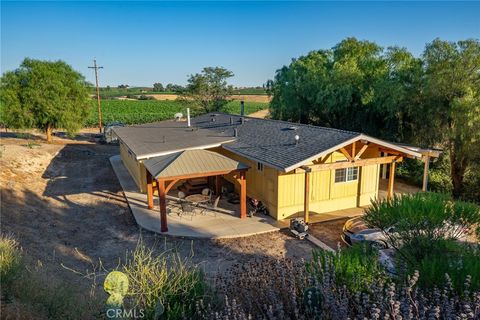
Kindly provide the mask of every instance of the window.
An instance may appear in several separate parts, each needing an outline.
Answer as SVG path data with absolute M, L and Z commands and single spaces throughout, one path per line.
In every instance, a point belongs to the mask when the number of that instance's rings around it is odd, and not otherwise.
M 358 167 L 355 167 L 351 168 L 335 169 L 335 183 L 347 182 L 357 180 L 358 178 Z
M 263 171 L 263 164 L 258 162 L 257 163 L 257 170 L 259 171 Z

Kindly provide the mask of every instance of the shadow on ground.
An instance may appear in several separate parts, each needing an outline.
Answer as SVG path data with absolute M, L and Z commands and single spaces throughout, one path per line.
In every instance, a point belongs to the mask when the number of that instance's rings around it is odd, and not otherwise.
M 40 261 L 50 273 L 75 285 L 76 290 L 89 290 L 92 282 L 64 268 L 70 268 L 84 273 L 89 270 L 101 260 L 106 268 L 111 269 L 117 266 L 127 250 L 133 250 L 141 236 L 147 246 L 153 246 L 160 252 L 166 250 L 175 250 L 183 257 L 188 257 L 194 263 L 202 265 L 210 279 L 219 272 L 223 273 L 229 266 L 262 257 L 280 257 L 307 258 L 311 256 L 312 245 L 307 242 L 298 240 L 285 233 L 277 232 L 243 238 L 218 240 L 177 238 L 155 234 L 138 228 L 125 201 L 122 191 L 109 162 L 109 157 L 118 153 L 118 147 L 98 144 L 81 144 L 76 143 L 65 145 L 55 156 L 41 176 L 32 175 L 31 179 L 36 181 L 44 188 L 34 188 L 28 183 L 18 189 L 2 188 L 2 231 L 13 233 L 20 243 L 26 255 L 33 261 Z

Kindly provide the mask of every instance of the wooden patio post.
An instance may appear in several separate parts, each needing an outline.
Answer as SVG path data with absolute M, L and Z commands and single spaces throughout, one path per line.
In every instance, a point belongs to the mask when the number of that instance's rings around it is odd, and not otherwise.
M 159 199 L 160 214 L 161 226 L 161 232 L 168 232 L 167 221 L 167 216 L 166 199 L 165 186 L 165 182 L 162 180 L 157 180 L 158 191 Z
M 245 171 L 240 171 L 239 184 L 240 182 L 240 218 L 246 218 L 247 205 L 247 201 L 246 182 L 246 175 Z
M 423 178 L 422 191 L 426 192 L 427 191 L 428 183 L 428 175 L 430 159 L 430 156 L 425 156 L 424 159 L 424 169 Z
M 394 162 L 393 161 L 390 165 L 389 177 L 387 191 L 387 198 L 388 200 L 392 199 L 394 190 L 394 181 L 395 169 L 396 163 Z
M 215 176 L 215 193 L 217 197 L 220 195 L 221 191 L 221 177 L 222 176 L 219 175 Z
M 360 207 L 361 205 L 362 186 L 362 166 L 358 167 L 357 187 L 357 207 Z
M 147 193 L 147 199 L 148 209 L 153 209 L 154 205 L 153 198 L 153 178 L 150 172 L 147 170 Z
M 304 168 L 305 172 L 305 176 L 304 197 L 304 222 L 308 224 L 309 222 L 309 210 L 310 190 L 310 174 L 312 170 L 309 168 Z

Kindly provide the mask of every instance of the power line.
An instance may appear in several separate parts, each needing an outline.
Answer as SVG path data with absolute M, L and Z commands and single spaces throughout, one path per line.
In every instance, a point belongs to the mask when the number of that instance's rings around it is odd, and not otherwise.
M 98 108 L 99 128 L 100 133 L 102 133 L 102 118 L 100 100 L 99 84 L 98 77 L 98 69 L 103 69 L 103 66 L 97 66 L 96 61 L 96 59 L 94 59 L 94 66 L 87 67 L 95 70 L 96 88 L 97 96 Z

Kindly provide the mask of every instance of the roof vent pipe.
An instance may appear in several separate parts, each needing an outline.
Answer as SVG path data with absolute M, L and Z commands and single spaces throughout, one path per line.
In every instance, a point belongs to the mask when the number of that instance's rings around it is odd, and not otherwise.
M 299 135 L 295 135 L 294 139 L 295 137 L 295 143 L 297 146 L 300 138 L 300 136 Z
M 191 126 L 190 115 L 190 108 L 187 108 L 187 127 L 190 127 Z
M 244 124 L 244 119 L 242 116 L 240 119 L 240 123 L 243 124 Z
M 233 119 L 234 118 L 230 117 L 230 125 L 233 125 Z
M 238 132 L 237 128 L 234 128 L 234 137 L 238 137 Z
M 240 115 L 243 116 L 245 115 L 244 102 L 242 99 L 240 102 L 240 108 L 241 106 L 240 111 Z

